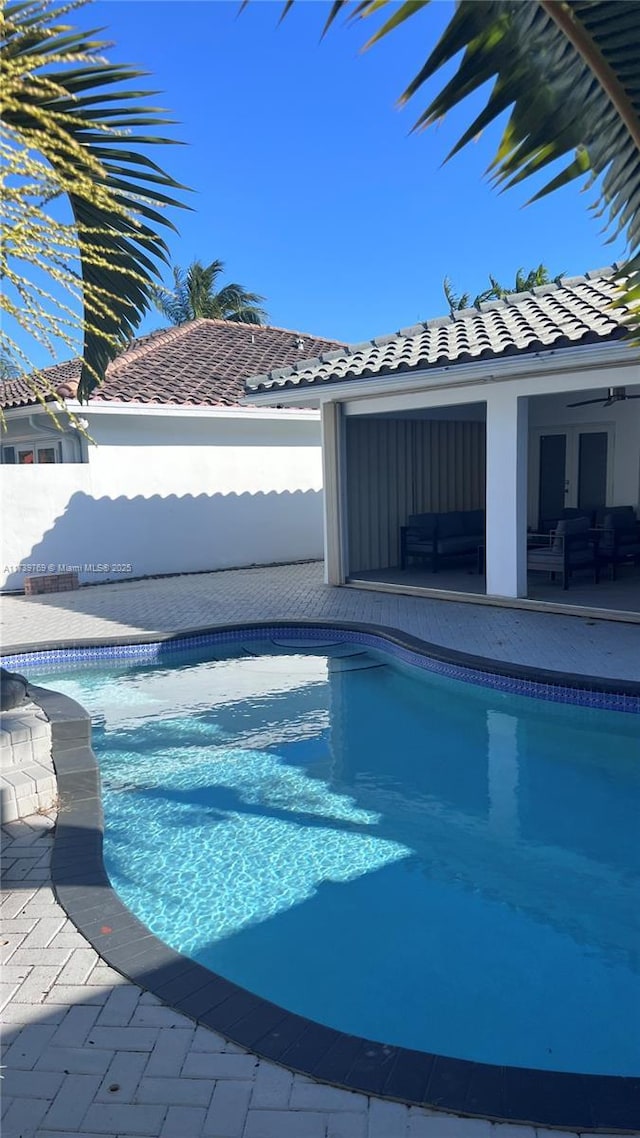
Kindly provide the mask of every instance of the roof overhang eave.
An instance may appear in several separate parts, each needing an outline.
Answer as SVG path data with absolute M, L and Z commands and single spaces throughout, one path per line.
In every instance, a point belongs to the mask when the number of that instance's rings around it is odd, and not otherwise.
M 277 405 L 318 406 L 324 402 L 348 400 L 365 396 L 480 385 L 527 377 L 537 374 L 555 372 L 559 373 L 597 366 L 604 369 L 632 363 L 634 350 L 640 366 L 640 352 L 637 345 L 625 340 L 616 339 L 598 343 L 523 353 L 448 365 L 436 368 L 397 371 L 376 376 L 364 376 L 341 380 L 331 380 L 288 387 L 277 386 L 263 391 L 247 390 L 243 402 L 261 406 Z
M 160 404 L 108 401 L 104 401 L 82 404 L 75 400 L 67 400 L 64 407 L 59 404 L 50 404 L 57 417 L 73 414 L 80 418 L 90 419 L 97 416 L 132 416 L 216 419 L 240 419 L 273 420 L 282 419 L 287 421 L 316 419 L 313 409 L 297 406 L 282 409 L 266 406 L 259 407 L 244 403 L 228 406 L 218 406 L 179 404 Z M 12 419 L 48 414 L 39 402 L 4 409 L 4 414 Z

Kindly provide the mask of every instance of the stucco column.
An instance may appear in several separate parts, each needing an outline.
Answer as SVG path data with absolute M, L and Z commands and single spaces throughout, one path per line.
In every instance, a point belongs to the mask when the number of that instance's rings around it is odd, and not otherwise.
M 342 507 L 343 461 L 343 436 L 341 404 L 333 402 L 322 402 L 321 407 L 321 425 L 324 496 L 323 500 L 324 516 L 324 580 L 326 584 L 337 585 L 344 584 L 345 572 L 343 551 L 345 547 L 345 538 L 343 534 L 344 514 Z
M 513 390 L 498 387 L 487 393 L 487 414 L 486 435 L 487 453 L 486 478 L 486 594 L 507 597 L 525 597 L 527 593 L 526 555 L 527 497 L 528 398 L 515 396 Z

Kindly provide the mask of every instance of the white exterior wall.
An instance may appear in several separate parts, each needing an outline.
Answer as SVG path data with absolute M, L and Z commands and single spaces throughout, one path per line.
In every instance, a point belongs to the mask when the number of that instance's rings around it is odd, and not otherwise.
M 2 543 L 0 588 L 20 590 L 25 576 L 80 565 L 80 580 L 94 582 L 113 579 L 321 558 L 323 549 L 320 425 L 317 413 L 246 411 L 218 414 L 185 409 L 115 413 L 106 408 L 82 408 L 80 413 L 89 420 L 89 432 L 97 445 L 88 447 L 88 463 L 0 467 L 2 503 Z

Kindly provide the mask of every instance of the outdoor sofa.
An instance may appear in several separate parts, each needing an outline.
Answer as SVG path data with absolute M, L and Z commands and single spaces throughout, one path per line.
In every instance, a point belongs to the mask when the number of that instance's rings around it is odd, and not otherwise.
M 485 545 L 485 511 L 480 509 L 466 511 L 434 512 L 410 515 L 406 525 L 400 528 L 400 567 L 406 570 L 410 557 L 426 561 L 435 574 L 443 561 L 453 557 L 477 558 L 479 546 Z

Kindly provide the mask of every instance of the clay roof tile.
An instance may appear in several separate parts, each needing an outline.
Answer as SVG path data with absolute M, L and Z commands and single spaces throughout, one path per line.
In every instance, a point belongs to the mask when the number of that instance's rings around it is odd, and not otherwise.
M 135 340 L 108 366 L 104 383 L 91 395 L 91 402 L 135 402 L 197 406 L 234 406 L 242 401 L 245 379 L 261 372 L 265 377 L 275 369 L 286 368 L 345 347 L 337 341 L 272 326 L 252 325 L 219 320 L 200 319 L 179 326 L 160 330 Z M 47 386 L 53 386 L 61 398 L 68 399 L 76 397 L 82 361 L 74 359 L 46 369 L 41 373 Z M 0 383 L 0 405 L 5 409 L 37 403 L 30 383 L 24 378 Z

